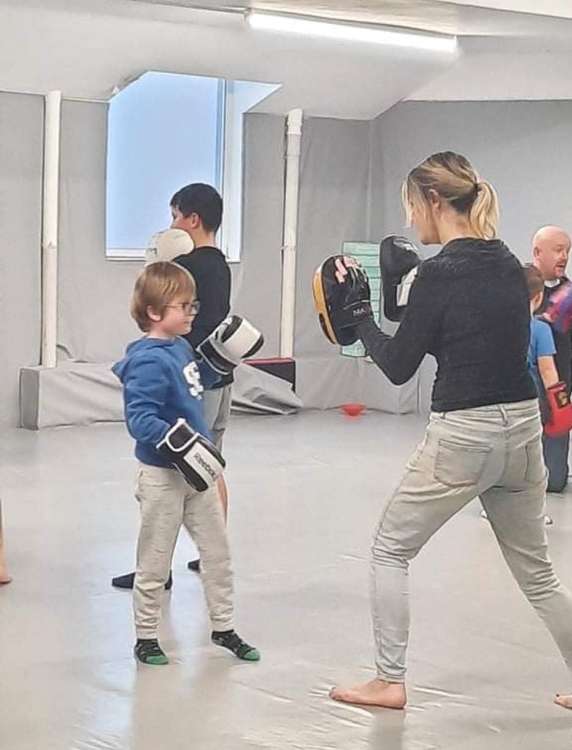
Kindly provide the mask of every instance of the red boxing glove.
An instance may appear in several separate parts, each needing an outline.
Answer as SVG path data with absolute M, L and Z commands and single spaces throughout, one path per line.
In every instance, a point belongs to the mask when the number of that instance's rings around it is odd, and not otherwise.
M 564 435 L 572 429 L 572 404 L 571 404 L 567 386 L 563 381 L 556 384 L 546 389 L 546 394 L 550 416 L 548 421 L 544 427 L 545 434 L 549 437 L 558 437 Z

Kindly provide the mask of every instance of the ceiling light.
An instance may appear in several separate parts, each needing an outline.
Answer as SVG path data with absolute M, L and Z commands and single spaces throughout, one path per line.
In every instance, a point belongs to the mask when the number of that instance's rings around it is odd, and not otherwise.
M 455 52 L 457 47 L 457 38 L 452 36 L 415 32 L 372 25 L 359 25 L 351 23 L 332 22 L 327 20 L 293 15 L 264 13 L 256 11 L 247 11 L 246 18 L 249 24 L 253 29 L 323 37 L 333 39 L 421 49 L 430 51 L 445 52 Z

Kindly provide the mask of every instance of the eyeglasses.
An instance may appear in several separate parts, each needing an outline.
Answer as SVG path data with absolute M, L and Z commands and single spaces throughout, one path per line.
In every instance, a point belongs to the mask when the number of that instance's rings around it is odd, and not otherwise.
M 164 307 L 169 308 L 178 309 L 187 314 L 197 315 L 199 311 L 200 307 L 200 303 L 197 301 L 193 302 L 185 302 L 174 304 L 167 305 Z

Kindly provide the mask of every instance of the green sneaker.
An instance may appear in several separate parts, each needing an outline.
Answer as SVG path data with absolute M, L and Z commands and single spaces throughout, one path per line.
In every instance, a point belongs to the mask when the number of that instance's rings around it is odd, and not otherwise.
M 134 655 L 140 662 L 149 665 L 165 665 L 169 663 L 167 656 L 160 647 L 157 639 L 138 639 L 134 648 Z
M 213 631 L 211 637 L 213 643 L 228 649 L 240 659 L 242 660 L 255 662 L 260 660 L 261 657 L 259 652 L 255 647 L 251 646 L 244 641 L 240 637 L 233 629 L 228 631 Z

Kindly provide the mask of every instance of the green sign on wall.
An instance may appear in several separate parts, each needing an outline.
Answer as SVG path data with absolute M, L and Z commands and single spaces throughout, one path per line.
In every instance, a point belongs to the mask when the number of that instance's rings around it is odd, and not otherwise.
M 381 279 L 379 261 L 379 244 L 360 242 L 344 242 L 342 248 L 342 253 L 355 259 L 363 269 L 367 275 L 371 290 L 371 303 L 376 323 L 380 324 Z M 360 340 L 352 345 L 341 348 L 341 352 L 343 356 L 358 357 L 366 357 L 365 349 Z

